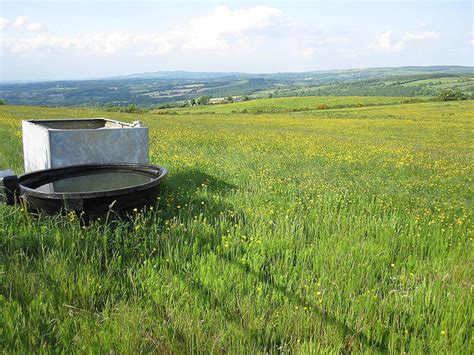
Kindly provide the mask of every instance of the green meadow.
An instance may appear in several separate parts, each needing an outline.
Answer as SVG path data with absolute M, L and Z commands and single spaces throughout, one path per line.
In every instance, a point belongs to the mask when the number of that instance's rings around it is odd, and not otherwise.
M 79 353 L 350 353 L 473 353 L 473 293 L 473 153 L 474 101 L 402 103 L 404 98 L 331 97 L 254 100 L 235 104 L 158 111 L 146 114 L 113 113 L 92 109 L 0 106 L 0 169 L 12 168 L 22 172 L 21 120 L 73 117 L 107 117 L 130 122 L 140 118 L 150 129 L 150 163 L 166 166 L 170 173 L 154 209 L 134 213 L 128 220 L 98 221 L 83 227 L 74 214 L 59 216 L 31 216 L 20 206 L 0 206 L 0 349 L 6 353 L 52 352 Z
M 379 96 L 333 96 L 331 97 L 294 97 L 276 98 L 252 100 L 243 102 L 215 105 L 207 105 L 188 108 L 182 108 L 167 110 L 155 111 L 155 113 L 165 113 L 188 114 L 208 113 L 225 114 L 248 113 L 260 114 L 263 113 L 287 113 L 303 111 L 312 111 L 326 109 L 346 108 L 383 105 L 391 105 L 412 102 L 420 102 L 432 100 L 432 97 L 411 97 L 411 98 Z

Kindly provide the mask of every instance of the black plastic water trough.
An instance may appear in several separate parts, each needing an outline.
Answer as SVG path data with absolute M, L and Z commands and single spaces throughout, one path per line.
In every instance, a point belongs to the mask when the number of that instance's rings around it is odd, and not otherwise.
M 71 210 L 81 213 L 87 217 L 105 216 L 111 210 L 117 213 L 125 212 L 148 205 L 155 205 L 161 184 L 167 176 L 167 170 L 161 166 L 136 164 L 121 164 L 95 165 L 78 165 L 37 171 L 25 174 L 18 178 L 20 194 L 32 209 L 50 214 Z

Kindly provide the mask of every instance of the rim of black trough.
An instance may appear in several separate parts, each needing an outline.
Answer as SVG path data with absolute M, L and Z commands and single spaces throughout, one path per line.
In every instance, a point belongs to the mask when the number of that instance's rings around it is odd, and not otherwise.
M 89 164 L 71 166 L 35 171 L 18 177 L 20 193 L 35 209 L 51 213 L 55 213 L 63 209 L 81 211 L 87 214 L 96 215 L 102 215 L 110 210 L 110 205 L 113 204 L 113 211 L 127 210 L 155 203 L 159 192 L 159 186 L 167 176 L 167 170 L 161 166 L 145 164 Z M 135 184 L 125 187 L 85 192 L 40 191 L 39 187 L 66 179 L 94 175 L 102 173 L 121 173 L 138 174 L 146 177 L 146 182 Z
M 64 199 L 62 198 L 85 198 L 104 197 L 140 191 L 147 188 L 161 183 L 167 174 L 167 170 L 163 167 L 155 165 L 143 164 L 88 164 L 84 165 L 77 165 L 65 167 L 40 170 L 25 174 L 19 177 L 19 182 L 22 193 L 25 192 L 32 196 Z M 94 173 L 106 171 L 121 172 L 139 172 L 155 177 L 152 181 L 123 188 L 90 192 L 47 192 L 35 190 L 39 186 L 66 178 L 84 175 L 89 172 Z

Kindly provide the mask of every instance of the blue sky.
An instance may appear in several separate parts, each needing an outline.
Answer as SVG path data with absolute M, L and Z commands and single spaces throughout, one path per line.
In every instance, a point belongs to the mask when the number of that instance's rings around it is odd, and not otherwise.
M 84 79 L 162 70 L 267 72 L 279 72 L 410 65 L 473 65 L 474 38 L 473 25 L 473 9 L 471 1 L 285 1 L 163 1 L 156 0 L 128 1 L 85 0 L 81 1 L 24 1 L 2 0 L 0 4 L 0 38 L 1 42 L 0 65 L 0 80 L 29 80 Z

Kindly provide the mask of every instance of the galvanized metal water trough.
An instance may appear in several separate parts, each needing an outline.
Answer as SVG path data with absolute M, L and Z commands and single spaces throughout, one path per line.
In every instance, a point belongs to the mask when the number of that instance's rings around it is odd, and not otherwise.
M 136 125 L 104 118 L 75 118 L 73 119 L 38 120 L 30 120 L 22 121 L 22 127 L 24 162 L 25 173 L 38 170 L 84 164 L 105 164 L 124 163 L 149 164 L 149 147 L 148 128 L 142 126 L 138 120 Z

